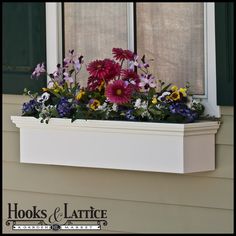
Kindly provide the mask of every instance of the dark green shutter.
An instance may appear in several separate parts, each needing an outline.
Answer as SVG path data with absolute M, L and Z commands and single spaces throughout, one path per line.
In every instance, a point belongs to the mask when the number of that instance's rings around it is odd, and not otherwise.
M 234 90 L 234 2 L 220 2 L 215 4 L 215 13 L 216 47 L 216 61 L 217 83 L 217 104 L 223 106 L 233 106 L 234 102 L 233 96 Z
M 3 15 L 2 21 L 3 29 L 3 34 L 2 36 L 3 40 L 2 44 L 3 50 L 3 66 L 2 70 L 3 86 L 3 93 L 14 94 L 22 94 L 25 87 L 33 91 L 39 91 L 42 87 L 46 86 L 46 77 L 35 80 L 30 78 L 31 74 L 36 66 L 40 62 L 46 62 L 46 35 L 45 31 L 46 27 L 45 22 L 45 3 L 36 2 L 38 3 L 25 3 L 12 3 L 4 2 L 2 11 Z

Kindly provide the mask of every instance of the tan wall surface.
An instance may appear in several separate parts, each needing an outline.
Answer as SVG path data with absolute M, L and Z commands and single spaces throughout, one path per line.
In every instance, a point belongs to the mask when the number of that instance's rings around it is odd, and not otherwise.
M 8 203 L 18 202 L 22 209 L 32 208 L 33 204 L 45 209 L 52 210 L 66 202 L 74 209 L 87 209 L 91 206 L 101 209 L 107 209 L 108 225 L 102 227 L 103 230 L 96 233 L 139 233 L 143 232 L 152 233 L 227 233 L 233 232 L 233 148 L 234 143 L 233 136 L 233 107 L 221 107 L 222 118 L 223 122 L 216 136 L 216 171 L 181 175 L 177 174 L 158 173 L 101 169 L 55 166 L 51 165 L 25 164 L 19 162 L 19 131 L 10 120 L 10 115 L 21 115 L 21 105 L 27 98 L 17 95 L 3 95 L 3 232 L 8 233 L 12 232 L 11 227 L 5 225 L 8 215 Z M 50 230 L 46 233 L 55 233 Z

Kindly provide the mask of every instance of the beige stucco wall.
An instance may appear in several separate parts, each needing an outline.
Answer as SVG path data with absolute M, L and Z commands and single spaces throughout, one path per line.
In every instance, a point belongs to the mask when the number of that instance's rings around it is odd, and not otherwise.
M 16 95 L 3 95 L 3 233 L 12 232 L 10 227 L 5 225 L 7 218 L 7 203 L 18 202 L 20 207 L 26 209 L 36 205 L 49 211 L 65 202 L 69 203 L 72 209 L 88 209 L 92 206 L 98 208 L 107 210 L 108 219 L 108 225 L 101 231 L 105 233 L 122 232 L 139 233 L 143 232 L 160 233 L 228 233 L 233 232 L 233 147 L 234 143 L 233 136 L 233 107 L 221 107 L 222 119 L 223 123 L 216 137 L 216 171 L 183 175 L 177 174 L 155 173 L 100 169 L 56 166 L 49 165 L 23 164 L 19 162 L 19 131 L 10 121 L 10 115 L 19 115 L 21 111 L 21 105 L 26 98 Z M 55 233 L 51 230 L 46 233 Z

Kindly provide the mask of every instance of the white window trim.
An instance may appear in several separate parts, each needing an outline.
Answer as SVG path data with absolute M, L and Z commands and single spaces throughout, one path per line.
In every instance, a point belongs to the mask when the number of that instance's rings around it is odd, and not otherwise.
M 220 117 L 220 108 L 217 104 L 216 73 L 216 65 L 215 42 L 215 7 L 214 3 L 204 3 L 204 39 L 205 77 L 205 95 L 199 96 L 193 96 L 201 99 L 206 109 L 206 114 L 217 117 Z M 47 66 L 47 70 L 52 73 L 55 69 L 55 68 L 58 63 L 62 62 L 62 33 L 61 26 L 62 22 L 61 9 L 61 3 L 55 2 L 53 3 L 46 3 L 46 32 Z M 127 3 L 128 35 L 128 48 L 133 51 L 134 49 L 134 40 L 133 3 Z M 48 82 L 51 80 L 48 78 Z
M 62 62 L 62 31 L 61 26 L 62 22 L 61 9 L 61 3 L 57 3 L 54 2 L 50 3 L 46 3 L 46 51 L 47 57 L 46 55 L 47 61 L 47 69 L 50 73 L 55 71 L 56 65 L 61 62 Z M 47 82 L 49 82 L 51 78 L 47 77 Z
M 134 8 L 133 3 L 127 3 L 127 21 L 128 37 L 128 48 L 129 50 L 134 51 L 134 10 L 133 12 Z
M 220 117 L 220 108 L 217 104 L 217 91 L 216 68 L 216 58 L 215 35 L 215 4 L 213 3 L 204 3 L 204 35 L 205 67 L 205 96 L 202 96 L 202 101 L 206 108 L 206 113 L 210 115 L 213 115 L 217 117 Z M 201 99 L 201 96 L 197 96 L 195 97 L 200 97 Z

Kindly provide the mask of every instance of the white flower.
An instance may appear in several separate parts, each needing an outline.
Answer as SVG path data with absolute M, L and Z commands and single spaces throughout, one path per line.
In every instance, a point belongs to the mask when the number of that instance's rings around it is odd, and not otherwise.
M 116 103 L 115 102 L 112 106 L 112 110 L 115 111 L 119 110 L 118 109 L 118 107 Z
M 190 96 L 189 97 L 189 102 L 188 100 L 187 106 L 191 107 L 192 106 L 195 104 L 195 105 L 199 106 L 200 105 L 201 106 L 202 105 L 201 101 L 202 100 L 198 98 L 194 98 Z
M 163 101 L 164 100 L 166 96 L 170 95 L 170 92 L 163 92 L 162 95 L 157 98 L 159 101 Z
M 50 95 L 49 93 L 45 92 L 40 96 L 42 97 L 37 98 L 37 102 L 42 103 L 43 103 L 49 99 Z
M 192 96 L 189 96 L 188 98 L 188 102 L 186 103 L 187 107 L 191 108 L 192 105 L 194 101 Z
M 189 97 L 189 99 L 192 98 L 192 103 L 198 103 L 196 104 L 201 103 L 201 99 L 200 99 Z
M 147 117 L 148 117 L 148 119 L 152 120 L 152 117 L 148 111 L 147 110 L 145 111 L 141 114 L 142 118 Z
M 40 117 L 44 118 L 42 117 L 50 117 L 50 114 L 53 108 L 54 110 L 55 106 L 51 105 L 46 106 L 43 104 L 40 110 L 40 115 L 39 113 Z
M 102 105 L 98 106 L 97 110 L 104 110 L 102 111 L 106 110 L 107 106 L 107 103 L 105 101 Z
M 141 104 L 141 99 L 139 97 L 135 102 L 134 108 L 135 107 L 136 108 L 140 108 Z
M 192 96 L 188 96 L 188 101 L 186 105 L 190 108 L 191 108 L 193 104 L 201 104 L 201 99 L 197 98 L 193 98 Z
M 139 97 L 135 102 L 134 107 L 138 109 L 141 108 L 145 109 L 146 110 L 148 106 L 148 103 L 145 101 L 141 101 L 141 100 Z
M 45 92 L 44 92 L 41 97 L 45 100 L 43 101 L 47 101 L 49 99 L 50 95 L 49 93 Z
M 148 106 L 148 103 L 144 101 L 142 102 L 140 107 L 146 110 Z

